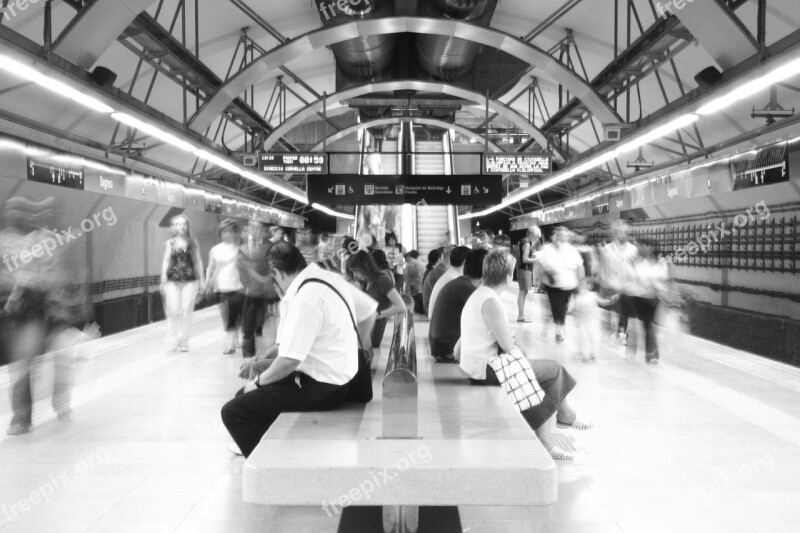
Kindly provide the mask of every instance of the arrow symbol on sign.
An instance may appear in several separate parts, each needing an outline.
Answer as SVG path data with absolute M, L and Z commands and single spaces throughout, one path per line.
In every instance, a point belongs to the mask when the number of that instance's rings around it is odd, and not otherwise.
M 449 194 L 452 192 L 450 186 L 449 188 L 449 184 L 446 189 L 446 193 Z
M 334 187 L 332 186 L 328 188 L 328 193 L 333 193 L 334 191 Z
M 487 194 L 489 193 L 489 188 L 487 187 L 483 187 L 483 191 L 486 195 Z

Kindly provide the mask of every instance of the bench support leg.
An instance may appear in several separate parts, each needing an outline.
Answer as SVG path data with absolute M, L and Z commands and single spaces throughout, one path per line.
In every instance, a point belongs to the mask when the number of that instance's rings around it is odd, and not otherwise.
M 419 506 L 383 506 L 383 528 L 385 533 L 416 533 L 418 528 L 419 510 Z

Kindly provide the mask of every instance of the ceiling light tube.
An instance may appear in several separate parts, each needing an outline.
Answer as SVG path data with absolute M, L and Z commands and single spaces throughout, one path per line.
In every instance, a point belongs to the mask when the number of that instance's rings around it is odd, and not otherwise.
M 241 169 L 235 164 L 205 150 L 199 149 L 194 152 L 194 155 L 211 163 L 219 167 L 238 174 Z
M 764 75 L 751 81 L 737 87 L 728 93 L 715 99 L 704 105 L 697 110 L 697 114 L 704 115 L 714 113 L 732 105 L 775 84 L 792 77 L 800 73 L 800 58 L 797 58 L 779 67 L 778 67 Z
M 188 152 L 193 152 L 197 149 L 187 142 L 180 139 L 174 135 L 150 124 L 144 122 L 127 114 L 118 112 L 111 114 L 113 118 L 127 125 L 135 128 L 151 136 L 159 139 L 175 147 Z
M 82 91 L 74 88 L 50 76 L 45 75 L 33 68 L 8 57 L 4 55 L 0 55 L 0 69 L 4 70 L 13 75 L 34 83 L 50 91 L 70 99 L 87 107 L 95 111 L 103 113 L 112 113 L 114 109 L 97 99 L 87 95 Z
M 281 194 L 292 198 L 303 204 L 308 204 L 307 197 L 304 196 L 293 190 L 276 183 L 274 183 L 251 171 L 243 170 L 239 170 L 238 174 L 244 178 L 266 187 Z
M 338 212 L 327 207 L 317 203 L 313 203 L 312 206 L 318 210 L 335 217 L 347 219 L 351 219 L 351 220 L 355 219 L 354 215 Z

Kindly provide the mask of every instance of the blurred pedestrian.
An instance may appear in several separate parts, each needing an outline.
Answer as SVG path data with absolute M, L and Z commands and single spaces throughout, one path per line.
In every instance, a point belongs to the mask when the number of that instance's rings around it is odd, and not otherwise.
M 563 329 L 570 298 L 578 287 L 580 281 L 584 276 L 583 260 L 580 255 L 570 243 L 570 231 L 564 227 L 557 227 L 552 236 L 552 243 L 544 247 L 538 258 L 545 272 L 546 282 L 546 290 L 550 304 L 556 331 L 555 336 L 556 342 L 564 342 Z
M 209 262 L 206 277 L 205 295 L 214 294 L 220 305 L 220 310 L 227 337 L 223 354 L 233 354 L 236 350 L 238 324 L 244 302 L 244 287 L 241 281 L 237 265 L 240 242 L 238 225 L 235 220 L 229 218 L 222 221 L 217 229 L 221 242 L 210 249 Z
M 518 311 L 518 315 L 517 322 L 523 322 L 528 323 L 533 321 L 525 315 L 525 307 L 528 294 L 533 286 L 533 273 L 536 255 L 542 249 L 541 234 L 541 229 L 537 226 L 533 226 L 527 229 L 525 238 L 520 242 L 520 259 L 517 272 L 519 290 L 517 299 Z
M 162 295 L 167 323 L 167 343 L 170 348 L 176 347 L 182 352 L 188 352 L 188 340 L 191 327 L 192 313 L 205 285 L 204 270 L 199 245 L 191 236 L 189 220 L 183 215 L 177 215 L 171 219 L 170 229 L 173 236 L 166 241 L 162 265 L 160 290 Z

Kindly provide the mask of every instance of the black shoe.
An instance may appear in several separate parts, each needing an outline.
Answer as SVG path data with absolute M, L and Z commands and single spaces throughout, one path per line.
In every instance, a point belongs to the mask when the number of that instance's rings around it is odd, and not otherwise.
M 18 422 L 16 423 L 12 423 L 8 428 L 6 434 L 10 436 L 15 436 L 25 434 L 31 432 L 31 427 L 32 427 L 30 423 L 22 423 Z
M 561 343 L 564 342 L 564 338 L 562 335 L 558 334 L 556 334 L 555 337 L 555 339 L 557 343 Z

